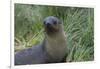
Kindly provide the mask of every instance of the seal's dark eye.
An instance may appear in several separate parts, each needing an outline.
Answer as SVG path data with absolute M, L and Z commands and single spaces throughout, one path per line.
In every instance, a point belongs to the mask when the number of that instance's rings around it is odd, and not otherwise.
M 52 23 L 56 25 L 58 23 L 55 21 Z

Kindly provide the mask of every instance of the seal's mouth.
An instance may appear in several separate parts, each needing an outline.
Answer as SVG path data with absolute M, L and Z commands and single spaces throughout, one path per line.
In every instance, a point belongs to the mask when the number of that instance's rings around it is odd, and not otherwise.
M 58 28 L 54 26 L 50 25 L 47 25 L 45 28 L 46 33 L 49 34 L 53 34 L 58 32 Z

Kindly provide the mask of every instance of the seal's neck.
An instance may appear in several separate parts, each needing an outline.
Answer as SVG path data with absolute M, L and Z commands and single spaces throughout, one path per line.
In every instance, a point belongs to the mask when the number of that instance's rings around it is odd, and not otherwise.
M 54 38 L 47 36 L 49 35 L 46 35 L 46 39 L 45 42 L 46 40 L 45 44 L 47 52 L 52 58 L 58 61 L 63 60 L 61 59 L 65 56 L 66 50 L 66 38 L 64 32 L 65 31 L 63 31 L 59 32 L 59 33 L 54 36 L 56 37 L 52 37 Z

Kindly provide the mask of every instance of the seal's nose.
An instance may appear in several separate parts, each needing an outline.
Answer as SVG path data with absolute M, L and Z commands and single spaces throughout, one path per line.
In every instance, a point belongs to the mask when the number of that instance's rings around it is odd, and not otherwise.
M 47 26 L 51 26 L 51 24 L 52 23 L 48 22 L 43 23 Z
M 48 22 L 45 24 L 48 26 L 52 25 Z

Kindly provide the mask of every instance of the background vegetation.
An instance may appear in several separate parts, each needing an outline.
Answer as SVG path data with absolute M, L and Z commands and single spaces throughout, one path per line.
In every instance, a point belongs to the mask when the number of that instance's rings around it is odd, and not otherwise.
M 64 27 L 64 29 L 66 33 L 67 44 L 69 51 L 69 53 L 67 57 L 66 56 L 66 61 L 70 62 L 71 61 L 75 61 L 73 62 L 80 61 L 90 61 L 94 59 L 94 9 L 92 8 L 75 7 L 52 6 L 29 5 L 23 4 L 15 4 L 15 37 L 15 52 L 28 48 L 41 42 L 43 42 L 42 41 L 44 37 L 42 23 L 43 23 L 43 19 L 48 16 L 55 16 L 59 18 L 63 21 Z

